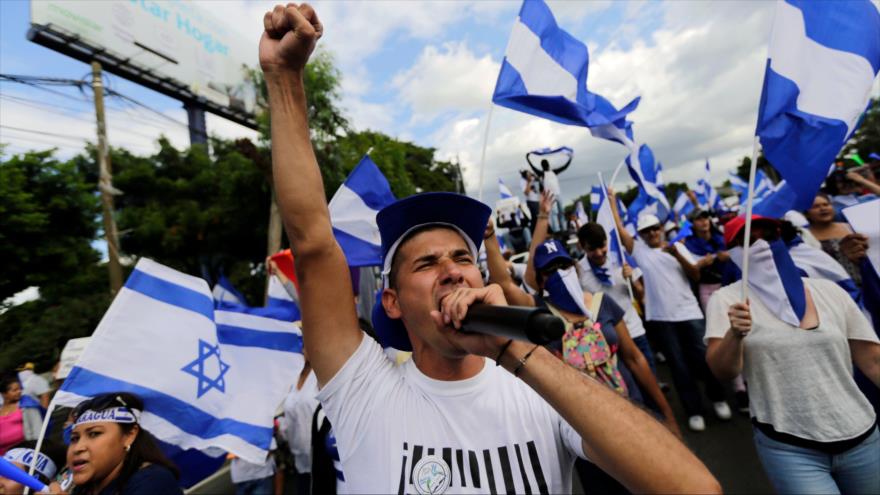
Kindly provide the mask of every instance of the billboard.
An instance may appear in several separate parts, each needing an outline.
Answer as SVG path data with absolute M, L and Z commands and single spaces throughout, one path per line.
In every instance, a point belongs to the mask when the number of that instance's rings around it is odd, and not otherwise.
M 186 101 L 202 102 L 209 111 L 225 116 L 238 115 L 232 120 L 252 120 L 256 95 L 246 76 L 245 68 L 257 66 L 257 39 L 249 40 L 196 4 L 180 0 L 161 1 L 149 0 L 31 0 L 31 32 L 29 36 L 32 40 L 82 60 L 91 57 L 101 61 L 105 69 Z M 81 51 L 92 52 L 80 56 Z

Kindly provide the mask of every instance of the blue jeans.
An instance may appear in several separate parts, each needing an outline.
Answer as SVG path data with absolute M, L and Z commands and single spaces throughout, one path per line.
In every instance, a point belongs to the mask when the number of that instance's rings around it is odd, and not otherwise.
M 702 414 L 702 402 L 697 380 L 704 381 L 706 394 L 712 402 L 724 401 L 724 388 L 709 370 L 705 359 L 706 347 L 702 340 L 706 329 L 703 319 L 677 322 L 668 322 L 654 321 L 651 325 L 659 348 L 666 356 L 676 390 L 686 414 L 690 416 Z
M 880 434 L 875 426 L 874 432 L 860 444 L 841 454 L 834 455 L 773 440 L 754 428 L 754 442 L 766 474 L 779 494 L 875 494 L 880 493 Z
M 274 495 L 274 475 L 266 478 L 251 480 L 235 484 L 235 495 Z
M 566 229 L 566 224 L 563 204 L 561 199 L 558 195 L 554 200 L 549 218 L 550 229 L 554 232 L 559 232 Z

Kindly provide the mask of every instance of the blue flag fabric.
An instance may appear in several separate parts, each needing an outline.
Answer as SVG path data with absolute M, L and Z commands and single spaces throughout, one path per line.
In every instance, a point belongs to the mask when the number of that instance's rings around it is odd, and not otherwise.
M 336 192 L 328 205 L 334 234 L 347 259 L 348 264 L 353 267 L 382 265 L 381 242 L 376 217 L 378 211 L 396 200 L 387 180 L 369 156 L 365 155 Z
M 205 280 L 186 275 L 142 257 L 97 327 L 90 343 L 56 396 L 58 404 L 72 406 L 87 398 L 102 393 L 125 391 L 135 393 L 144 400 L 145 406 L 140 423 L 160 440 L 183 449 L 198 449 L 213 457 L 227 450 L 253 463 L 264 462 L 271 443 L 275 410 L 296 379 L 304 360 L 295 343 L 300 339 L 299 330 L 284 322 L 266 322 L 268 318 L 216 308 L 211 292 Z
M 235 304 L 245 304 L 246 299 L 244 297 L 240 292 L 236 290 L 226 276 L 221 273 L 213 290 L 214 301 Z
M 802 0 L 785 0 L 778 3 L 769 49 L 756 132 L 768 160 L 798 194 L 794 207 L 800 210 L 809 208 L 833 161 L 843 145 L 856 129 L 869 101 L 871 87 L 880 67 L 880 14 L 877 7 L 868 0 L 845 2 L 817 2 Z
M 680 221 L 687 218 L 688 214 L 695 209 L 695 207 L 689 196 L 684 191 L 680 191 L 673 206 L 673 209 L 676 217 L 673 221 Z
M 498 178 L 498 183 L 500 198 L 505 199 L 514 197 L 514 195 L 511 191 L 506 185 L 501 178 Z
M 789 211 L 795 209 L 799 196 L 792 186 L 788 184 L 785 179 L 776 185 L 760 198 L 756 196 L 754 200 L 753 209 L 753 213 L 759 215 L 771 218 L 782 218 Z
M 637 157 L 634 161 L 632 154 L 626 158 L 627 168 L 632 179 L 638 184 L 640 192 L 636 200 L 638 212 L 647 207 L 653 207 L 651 212 L 662 220 L 668 219 L 671 208 L 665 195 L 658 185 L 657 169 L 653 153 L 648 144 L 642 144 L 639 148 Z M 631 204 L 630 213 L 633 209 Z
M 586 45 L 559 27 L 550 9 L 543 0 L 524 0 L 513 28 L 493 94 L 493 102 L 502 106 L 564 124 L 589 127 L 594 136 L 621 142 L 619 135 L 632 134 L 625 116 L 637 108 L 639 97 L 618 111 L 606 98 L 587 90 L 587 79 L 589 56 Z

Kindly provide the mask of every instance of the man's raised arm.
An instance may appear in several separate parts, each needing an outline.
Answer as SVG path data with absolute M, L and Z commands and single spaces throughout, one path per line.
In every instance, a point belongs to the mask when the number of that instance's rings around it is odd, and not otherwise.
M 308 4 L 279 6 L 264 15 L 264 30 L 259 47 L 259 57 L 267 85 L 271 120 L 271 141 L 275 192 L 295 261 L 297 277 L 299 281 L 304 343 L 319 383 L 323 386 L 332 378 L 356 349 L 362 337 L 358 324 L 347 262 L 333 235 L 321 176 L 310 140 L 303 75 L 306 63 L 324 29 L 313 9 Z

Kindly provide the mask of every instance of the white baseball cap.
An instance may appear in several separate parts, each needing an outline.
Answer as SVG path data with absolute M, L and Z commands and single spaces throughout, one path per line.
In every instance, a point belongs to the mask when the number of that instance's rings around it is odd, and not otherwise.
M 641 231 L 661 224 L 656 215 L 650 214 L 646 214 L 638 217 L 637 227 L 637 231 L 641 232 Z

